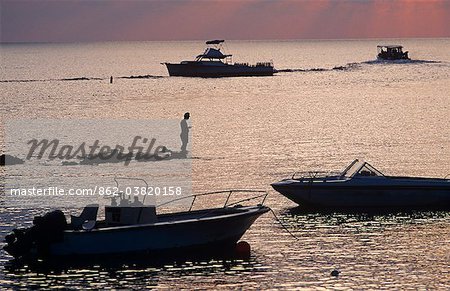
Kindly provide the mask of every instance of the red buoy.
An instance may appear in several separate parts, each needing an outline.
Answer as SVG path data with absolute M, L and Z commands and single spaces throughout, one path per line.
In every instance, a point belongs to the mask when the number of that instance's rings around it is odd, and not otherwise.
M 235 251 L 238 258 L 245 259 L 250 258 L 251 251 L 251 247 L 250 244 L 245 241 L 241 241 L 236 244 L 236 248 Z

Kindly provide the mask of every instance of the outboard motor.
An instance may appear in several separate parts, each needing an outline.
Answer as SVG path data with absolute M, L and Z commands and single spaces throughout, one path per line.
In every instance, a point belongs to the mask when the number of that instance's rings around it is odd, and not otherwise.
M 6 236 L 5 240 L 7 244 L 4 248 L 4 250 L 14 257 L 17 258 L 22 258 L 27 256 L 33 247 L 35 247 L 39 256 L 46 256 L 48 253 L 49 245 L 54 242 L 61 241 L 63 238 L 63 232 L 67 227 L 67 222 L 63 212 L 59 210 L 55 210 L 47 213 L 43 216 L 36 216 L 33 221 L 33 227 L 26 229 L 14 229 L 12 233 Z

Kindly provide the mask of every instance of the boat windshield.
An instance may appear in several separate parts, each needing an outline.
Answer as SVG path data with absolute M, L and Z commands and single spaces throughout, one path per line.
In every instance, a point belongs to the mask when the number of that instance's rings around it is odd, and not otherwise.
M 231 62 L 231 59 L 232 55 L 227 54 L 223 54 L 219 47 L 215 48 L 208 47 L 204 52 L 204 53 L 199 55 L 196 57 L 196 61 L 201 61 L 205 59 L 209 59 L 210 61 L 217 60 L 225 60 L 226 63 Z
M 350 178 L 357 176 L 375 176 L 384 177 L 384 175 L 378 170 L 372 166 L 368 163 L 363 161 L 360 161 L 356 159 L 342 172 L 341 177 L 345 177 Z

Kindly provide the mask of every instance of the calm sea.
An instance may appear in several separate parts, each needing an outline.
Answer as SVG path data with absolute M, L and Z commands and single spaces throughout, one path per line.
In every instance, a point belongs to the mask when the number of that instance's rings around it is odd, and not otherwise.
M 225 47 L 237 62 L 272 61 L 281 72 L 272 77 L 206 79 L 170 77 L 161 62 L 174 62 L 191 59 L 203 50 L 203 42 L 152 42 L 65 44 L 19 44 L 1 45 L 1 129 L 0 150 L 5 151 L 4 123 L 9 119 L 114 119 L 122 120 L 181 119 L 184 112 L 190 111 L 192 120 L 193 190 L 199 192 L 236 188 L 264 189 L 270 192 L 267 202 L 287 228 L 300 239 L 294 240 L 269 213 L 261 217 L 243 237 L 253 247 L 250 260 L 210 260 L 172 263 L 161 266 L 125 265 L 113 268 L 72 268 L 59 272 L 38 272 L 25 266 L 15 270 L 7 267 L 11 258 L 2 251 L 0 257 L 0 284 L 7 287 L 154 288 L 229 288 L 256 289 L 260 288 L 411 289 L 450 289 L 450 216 L 448 212 L 422 212 L 369 215 L 365 214 L 307 213 L 292 210 L 296 205 L 270 189 L 270 184 L 297 171 L 342 169 L 354 158 L 366 159 L 386 174 L 445 177 L 450 171 L 450 39 L 403 39 L 398 40 L 288 41 L 229 41 Z M 42 214 L 43 209 L 24 210 L 5 206 L 4 189 L 0 198 L 0 230 L 2 237 L 15 226 L 30 225 L 33 215 Z M 376 61 L 376 45 L 382 43 L 398 43 L 403 45 L 414 61 L 386 63 Z M 333 268 L 341 271 L 339 277 L 329 276 Z M 109 84 L 109 76 L 114 76 L 114 84 Z

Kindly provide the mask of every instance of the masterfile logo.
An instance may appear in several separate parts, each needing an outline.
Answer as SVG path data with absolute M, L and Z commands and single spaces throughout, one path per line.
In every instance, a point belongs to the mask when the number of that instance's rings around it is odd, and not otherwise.
M 180 139 L 180 120 L 8 120 L 5 127 L 6 149 L 7 155 L 23 162 L 6 164 L 5 185 L 5 192 L 9 198 L 7 202 L 17 205 L 33 207 L 59 206 L 64 207 L 82 207 L 87 204 L 94 203 L 107 205 L 114 203 L 130 206 L 139 206 L 144 202 L 148 204 L 157 204 L 192 194 L 192 171 L 190 143 Z M 179 203 L 190 203 L 189 199 L 181 199 Z

